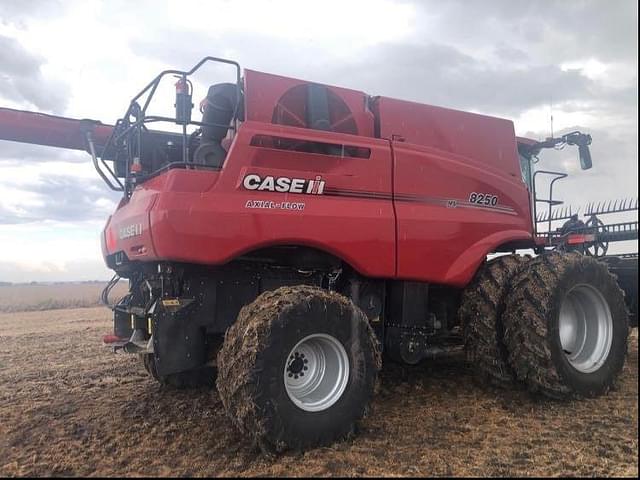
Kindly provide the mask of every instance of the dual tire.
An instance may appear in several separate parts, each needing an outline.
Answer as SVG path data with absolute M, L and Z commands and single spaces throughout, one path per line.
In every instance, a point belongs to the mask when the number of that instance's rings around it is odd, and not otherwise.
M 591 397 L 603 394 L 613 386 L 623 366 L 627 350 L 628 320 L 623 293 L 605 265 L 593 258 L 574 253 L 564 254 L 553 252 L 526 261 L 512 256 L 501 257 L 485 265 L 464 294 L 460 313 L 465 329 L 468 358 L 481 377 L 503 386 L 516 382 L 524 384 L 529 390 L 554 398 Z
M 501 387 L 511 385 L 515 378 L 515 374 L 508 361 L 508 354 L 504 341 L 504 327 L 502 318 L 512 279 L 526 265 L 526 257 L 515 255 L 505 255 L 488 261 L 479 270 L 471 284 L 464 290 L 459 310 L 460 324 L 464 326 L 465 349 L 468 361 L 473 367 L 480 383 Z
M 575 253 L 560 254 L 555 252 L 537 257 L 529 262 L 526 268 L 513 279 L 511 291 L 506 301 L 504 315 L 504 340 L 509 356 L 509 361 L 519 380 L 525 383 L 530 390 L 553 398 L 578 397 L 594 397 L 605 393 L 612 388 L 624 364 L 627 350 L 628 329 L 628 316 L 624 300 L 624 294 L 605 264 L 593 258 Z

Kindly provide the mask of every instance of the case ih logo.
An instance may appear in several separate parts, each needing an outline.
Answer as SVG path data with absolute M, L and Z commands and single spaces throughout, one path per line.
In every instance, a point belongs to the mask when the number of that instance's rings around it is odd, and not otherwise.
M 262 177 L 256 174 L 247 174 L 243 180 L 243 185 L 245 189 L 255 191 L 267 191 L 297 193 L 319 195 L 323 194 L 325 183 L 321 176 L 317 176 L 312 180 L 308 179 L 268 176 Z
M 143 228 L 141 223 L 137 224 L 134 224 L 119 228 L 119 239 L 121 240 L 132 237 L 142 235 Z

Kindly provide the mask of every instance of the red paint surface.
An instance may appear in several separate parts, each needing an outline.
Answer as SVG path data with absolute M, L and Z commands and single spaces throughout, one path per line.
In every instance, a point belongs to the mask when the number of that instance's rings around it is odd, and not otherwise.
M 302 245 L 318 248 L 341 258 L 362 274 L 373 277 L 411 279 L 461 286 L 469 282 L 484 257 L 501 245 L 517 240 L 533 243 L 529 194 L 520 174 L 513 124 L 506 120 L 382 97 L 372 99 L 362 92 L 331 87 L 332 102 L 347 105 L 351 112 L 346 118 L 331 118 L 331 123 L 344 127 L 343 131 L 357 131 L 358 135 L 312 130 L 304 127 L 304 107 L 293 94 L 287 100 L 299 118 L 277 125 L 272 123 L 286 93 L 305 82 L 246 70 L 245 75 L 245 120 L 230 145 L 225 163 L 220 172 L 176 169 L 167 171 L 138 186 L 129 201 L 123 201 L 108 220 L 102 240 L 104 256 L 123 250 L 131 261 L 171 261 L 213 265 L 222 264 L 252 250 L 275 245 Z M 0 108 L 0 138 L 84 150 L 79 121 Z M 320 175 L 325 182 L 324 195 L 314 195 L 246 190 L 241 183 L 246 174 L 311 180 Z M 287 151 L 274 148 L 271 142 L 251 142 L 256 135 L 287 138 L 295 142 L 313 141 L 370 150 L 368 158 Z M 305 210 L 261 209 L 246 208 L 248 200 L 305 203 Z M 495 197 L 495 204 L 481 207 L 470 202 L 472 192 Z M 97 144 L 105 140 L 112 128 L 101 124 L 93 131 Z
M 273 245 L 303 245 L 321 249 L 339 257 L 365 276 L 412 279 L 462 286 L 467 283 L 487 254 L 500 245 L 513 240 L 532 240 L 528 193 L 521 179 L 479 161 L 437 149 L 395 142 L 392 150 L 390 141 L 247 121 L 240 128 L 232 144 L 225 164 L 220 172 L 172 170 L 140 185 L 128 204 L 112 216 L 109 227 L 115 230 L 140 221 L 144 235 L 119 241 L 116 250 L 124 250 L 131 260 L 167 260 L 210 265 L 222 264 L 252 250 Z M 251 146 L 254 135 L 277 135 L 295 139 L 339 143 L 371 149 L 370 158 L 353 158 L 287 151 Z M 324 195 L 249 191 L 243 188 L 242 179 L 248 174 L 314 179 L 319 174 L 326 183 Z M 498 195 L 500 211 L 459 204 L 453 209 L 430 199 L 467 201 L 470 190 Z M 305 210 L 299 211 L 244 208 L 248 200 L 305 202 Z M 135 256 L 135 248 L 146 246 L 146 255 Z
M 4 108 L 0 108 L 0 140 L 5 140 L 79 150 L 85 150 L 87 146 L 85 134 L 82 129 L 82 124 L 81 120 L 38 113 Z M 104 145 L 112 132 L 112 126 L 100 124 L 96 124 L 92 130 L 93 139 L 96 145 Z

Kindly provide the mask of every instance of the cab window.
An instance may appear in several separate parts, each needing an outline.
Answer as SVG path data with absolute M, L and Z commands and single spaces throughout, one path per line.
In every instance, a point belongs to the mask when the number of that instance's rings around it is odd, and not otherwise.
M 531 192 L 533 190 L 532 181 L 532 174 L 531 159 L 527 156 L 526 156 L 519 152 L 519 158 L 522 177 L 523 181 Z

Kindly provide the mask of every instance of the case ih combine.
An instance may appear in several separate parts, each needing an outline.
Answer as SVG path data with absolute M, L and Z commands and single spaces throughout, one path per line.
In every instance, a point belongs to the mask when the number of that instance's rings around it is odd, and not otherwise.
M 583 169 L 591 168 L 590 135 L 576 132 L 541 142 L 516 137 L 510 121 L 245 70 L 243 77 L 237 63 L 208 56 L 189 71 L 165 70 L 136 96 L 115 126 L 0 108 L 1 139 L 89 151 L 100 175 L 112 189 L 124 192 L 121 201 L 104 228 L 102 241 L 105 263 L 117 273 L 103 294 L 121 277 L 129 280 L 130 292 L 113 306 L 114 332 L 104 340 L 117 350 L 139 355 L 150 375 L 163 384 L 181 387 L 217 384 L 222 402 L 236 425 L 266 451 L 315 447 L 348 435 L 367 409 L 383 356 L 410 364 L 465 345 L 470 362 L 482 377 L 500 385 L 522 381 L 530 390 L 554 397 L 589 397 L 603 394 L 612 386 L 624 363 L 630 322 L 637 322 L 637 256 L 603 256 L 610 241 L 637 239 L 637 221 L 605 224 L 598 218 L 610 213 L 637 210 L 637 200 L 590 206 L 583 212 L 560 210 L 551 193 L 544 200 L 535 196 L 537 175 L 567 176 L 543 170 L 533 172 L 532 163 L 542 149 L 576 144 Z M 206 62 L 221 62 L 235 68 L 235 82 L 214 84 L 200 105 L 202 118 L 192 119 L 192 75 Z M 146 112 L 160 82 L 177 75 L 175 117 L 152 116 Z M 177 132 L 152 129 L 153 123 L 173 125 Z M 534 251 L 534 256 L 517 255 L 520 250 Z M 547 203 L 543 212 L 537 214 L 537 203 Z

